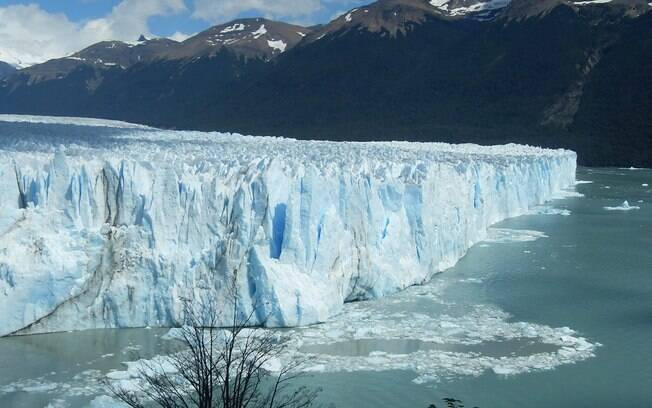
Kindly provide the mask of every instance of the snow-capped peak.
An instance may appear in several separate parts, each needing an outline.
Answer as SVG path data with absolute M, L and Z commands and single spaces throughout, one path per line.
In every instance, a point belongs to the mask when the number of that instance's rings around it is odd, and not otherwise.
M 480 18 L 489 17 L 498 10 L 500 10 L 508 6 L 511 2 L 511 0 L 431 0 L 430 4 L 442 13 L 451 16 L 463 16 L 472 15 Z
M 312 30 L 307 28 L 260 18 L 249 18 L 236 20 L 225 24 L 213 27 L 199 34 L 184 41 L 178 54 L 186 58 L 193 58 L 198 56 L 215 54 L 224 47 L 238 54 L 250 57 L 268 59 L 293 47 Z

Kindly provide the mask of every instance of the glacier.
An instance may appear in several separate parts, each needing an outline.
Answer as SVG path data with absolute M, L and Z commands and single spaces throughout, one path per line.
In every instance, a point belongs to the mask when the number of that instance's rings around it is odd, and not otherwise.
M 0 336 L 98 328 L 176 326 L 183 322 L 183 299 L 209 299 L 226 304 L 235 284 L 240 310 L 254 313 L 254 323 L 278 328 L 319 323 L 340 312 L 345 302 L 378 298 L 426 281 L 455 264 L 471 246 L 485 239 L 489 226 L 507 218 L 524 214 L 575 184 L 576 153 L 519 145 L 489 146 L 397 142 L 343 143 L 228 134 L 161 130 L 112 121 L 0 115 Z

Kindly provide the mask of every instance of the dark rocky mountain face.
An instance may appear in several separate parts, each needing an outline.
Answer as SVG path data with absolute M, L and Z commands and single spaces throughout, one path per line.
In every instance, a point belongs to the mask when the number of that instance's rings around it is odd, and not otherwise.
M 161 58 L 173 49 L 181 46 L 178 42 L 167 39 L 160 39 L 148 40 L 144 39 L 135 43 L 126 43 L 119 41 L 106 41 L 95 44 L 70 56 L 51 60 L 44 63 L 23 69 L 20 73 L 20 79 L 29 84 L 52 80 L 62 79 L 81 67 L 87 68 L 97 71 L 96 77 L 101 78 L 103 71 L 114 69 L 124 70 L 138 63 L 150 63 Z
M 251 39 L 264 23 L 256 20 L 240 29 L 242 22 L 216 27 L 180 44 L 203 58 L 181 57 L 179 45 L 171 45 L 168 56 L 119 68 L 105 69 L 98 84 L 96 69 L 88 64 L 77 68 L 62 78 L 27 84 L 16 81 L 20 74 L 5 79 L 0 89 L 0 111 L 6 112 L 107 117 L 173 128 L 232 131 L 316 139 L 353 140 L 397 140 L 471 142 L 491 144 L 514 142 L 576 149 L 583 165 L 652 166 L 652 14 L 647 3 L 616 1 L 606 4 L 580 4 L 559 0 L 497 2 L 467 1 L 384 0 L 347 13 L 325 26 L 308 29 L 287 28 L 283 42 L 288 43 L 285 53 L 248 54 L 250 44 L 262 47 L 280 35 L 264 24 L 273 37 Z M 205 46 L 210 42 L 222 44 L 243 38 L 243 47 Z M 307 37 L 291 41 L 292 31 L 299 31 Z
M 339 35 L 352 31 L 367 31 L 384 36 L 394 37 L 398 34 L 405 34 L 413 28 L 433 18 L 454 20 L 463 18 L 481 20 L 487 20 L 493 18 L 509 4 L 509 0 L 380 0 L 374 3 L 354 9 L 342 15 L 330 23 L 313 31 L 306 40 L 306 44 L 316 41 L 335 33 Z
M 15 72 L 16 70 L 13 66 L 7 63 L 0 61 L 0 79 L 11 74 Z
M 618 20 L 624 17 L 635 18 L 645 13 L 650 10 L 650 6 L 647 0 L 610 0 L 608 1 L 596 0 L 511 0 L 505 9 L 503 14 L 506 18 L 514 20 L 522 20 L 534 17 L 541 17 L 561 6 L 567 7 L 585 18 L 590 18 L 593 16 L 595 23 L 604 22 L 607 17 Z
M 439 14 L 438 10 L 425 0 L 381 0 L 366 6 L 354 9 L 340 16 L 330 23 L 319 28 L 309 35 L 305 42 L 307 44 L 320 40 L 326 36 L 336 33 L 342 35 L 348 32 L 363 30 L 385 36 L 395 37 L 399 33 L 404 34 L 416 24 L 421 24 L 429 17 Z

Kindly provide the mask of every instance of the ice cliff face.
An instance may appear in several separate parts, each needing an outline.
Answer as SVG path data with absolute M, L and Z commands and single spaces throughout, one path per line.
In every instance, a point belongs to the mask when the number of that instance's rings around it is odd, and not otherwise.
M 322 321 L 339 311 L 345 301 L 380 297 L 421 282 L 454 264 L 470 246 L 484 238 L 488 225 L 524 212 L 575 182 L 576 156 L 573 152 L 511 145 L 496 147 L 439 144 L 302 142 L 293 140 L 210 133 L 161 131 L 112 122 L 0 116 L 0 335 L 94 328 L 177 325 L 182 317 L 180 298 L 227 299 L 230 283 L 235 280 L 242 310 L 255 310 L 258 321 L 271 326 L 294 326 Z

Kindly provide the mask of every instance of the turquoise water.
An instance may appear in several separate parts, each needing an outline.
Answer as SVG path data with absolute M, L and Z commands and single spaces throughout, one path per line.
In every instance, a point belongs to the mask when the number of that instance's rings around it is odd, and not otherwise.
M 501 337 L 498 333 L 478 344 L 461 344 L 455 341 L 446 342 L 426 336 L 405 339 L 383 338 L 329 341 L 324 328 L 324 344 L 304 346 L 303 351 L 351 362 L 350 366 L 330 372 L 317 371 L 303 382 L 324 388 L 320 400 L 341 407 L 424 407 L 450 396 L 463 399 L 468 407 L 651 407 L 652 402 L 652 189 L 642 184 L 652 184 L 652 170 L 580 169 L 577 179 L 593 181 L 576 187 L 585 197 L 554 201 L 551 207 L 570 211 L 568 216 L 539 214 L 524 216 L 501 223 L 498 227 L 507 230 L 532 230 L 542 232 L 532 240 L 477 245 L 451 270 L 437 277 L 425 287 L 413 288 L 395 297 L 351 306 L 339 319 L 345 325 L 352 314 L 361 310 L 380 316 L 415 313 L 427 314 L 433 319 L 443 316 L 462 319 L 474 310 L 495 309 L 509 314 L 508 322 L 522 322 L 554 328 L 569 327 L 592 343 L 600 343 L 593 357 L 547 370 L 506 376 L 497 374 L 490 369 L 467 375 L 446 375 L 430 381 L 414 382 L 417 375 L 413 370 L 397 370 L 389 364 L 385 370 L 356 367 L 356 357 L 367 358 L 379 352 L 400 356 L 423 352 L 456 352 L 488 358 L 519 357 L 555 352 L 559 347 L 534 339 Z M 0 407 L 85 406 L 102 390 L 98 382 L 109 370 L 123 369 L 121 362 L 132 360 L 135 353 L 146 358 L 166 352 L 165 330 L 124 330 L 58 334 L 18 338 L 0 339 Z M 465 327 L 459 338 L 481 338 L 493 330 L 488 327 Z M 603 207 L 617 207 L 625 200 L 641 209 L 630 211 L 607 211 Z M 479 326 L 492 320 L 480 319 Z M 463 364 L 463 360 L 455 360 L 452 365 Z
M 462 377 L 425 386 L 411 383 L 412 374 L 403 372 L 331 374 L 319 377 L 328 399 L 340 406 L 354 407 L 365 401 L 364 406 L 424 407 L 447 396 L 463 399 L 467 406 L 494 407 L 652 407 L 652 189 L 641 184 L 652 184 L 652 171 L 581 169 L 577 179 L 595 182 L 576 187 L 586 197 L 568 199 L 554 203 L 555 207 L 571 210 L 571 216 L 532 215 L 506 221 L 499 227 L 543 231 L 550 237 L 532 242 L 477 246 L 454 268 L 437 279 L 454 281 L 444 296 L 456 302 L 473 301 L 495 304 L 512 315 L 514 320 L 574 328 L 591 341 L 602 343 L 595 357 L 573 365 L 562 366 L 550 371 L 504 377 L 489 373 L 477 377 Z M 604 210 L 604 206 L 619 206 L 626 199 L 641 210 L 625 212 Z M 461 277 L 482 279 L 482 283 L 471 285 L 461 282 Z
M 122 362 L 151 357 L 165 353 L 169 345 L 162 337 L 168 331 L 164 329 L 143 330 L 139 329 L 127 330 L 98 330 L 70 333 L 60 333 L 0 339 L 0 408 L 36 408 L 50 405 L 54 408 L 87 406 L 95 394 L 102 391 L 100 380 L 109 370 L 121 367 Z

